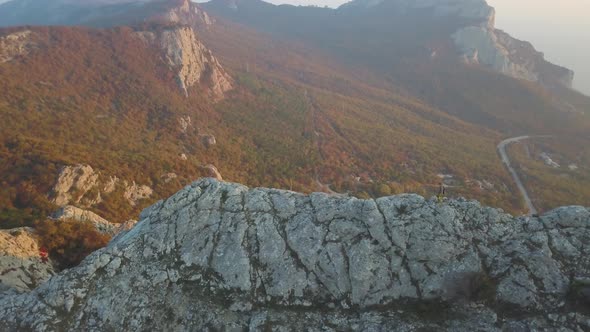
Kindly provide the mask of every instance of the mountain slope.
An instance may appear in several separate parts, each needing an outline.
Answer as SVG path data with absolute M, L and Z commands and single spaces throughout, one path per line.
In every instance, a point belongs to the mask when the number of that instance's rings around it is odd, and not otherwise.
M 62 165 L 87 163 L 111 175 L 115 175 L 132 182 L 154 184 L 161 182 L 160 175 L 174 170 L 188 174 L 199 174 L 200 163 L 182 162 L 178 155 L 185 154 L 191 156 L 197 151 L 207 150 L 204 146 L 191 143 L 200 141 L 203 133 L 192 127 L 183 134 L 178 128 L 180 117 L 192 116 L 195 121 L 210 110 L 211 90 L 216 87 L 209 79 L 215 67 L 202 66 L 204 80 L 193 84 L 186 98 L 177 81 L 176 66 L 172 67 L 160 47 L 153 47 L 142 39 L 145 29 L 118 28 L 111 30 L 95 30 L 83 28 L 32 28 L 7 30 L 2 32 L 5 36 L 24 31 L 28 33 L 28 41 L 32 46 L 30 52 L 0 64 L 2 95 L 0 107 L 4 120 L 2 126 L 2 175 L 4 203 L 2 209 L 8 220 L 19 219 L 10 212 L 35 206 L 42 209 L 41 218 L 52 208 L 45 197 L 52 187 Z M 175 31 L 166 26 L 160 32 Z M 170 186 L 162 192 L 174 190 L 178 187 Z M 204 50 L 205 57 L 211 55 Z M 104 215 L 105 211 L 96 211 Z
M 119 222 L 134 218 L 143 205 L 170 193 L 216 166 L 224 178 L 256 186 L 262 185 L 307 192 L 317 190 L 368 197 L 411 191 L 427 195 L 435 192 L 443 175 L 453 196 L 463 195 L 516 212 L 524 209 L 509 176 L 496 154 L 496 143 L 507 135 L 524 131 L 560 134 L 563 140 L 587 141 L 588 115 L 562 110 L 561 100 L 538 86 L 457 62 L 456 54 L 425 61 L 422 41 L 407 39 L 400 48 L 390 47 L 397 39 L 385 43 L 383 48 L 353 47 L 363 31 L 347 28 L 325 48 L 305 39 L 279 38 L 226 20 L 211 18 L 194 3 L 175 1 L 153 1 L 85 24 L 109 28 L 63 27 L 12 28 L 1 30 L 3 49 L 0 76 L 9 78 L 1 83 L 0 113 L 8 120 L 1 123 L 2 182 L 0 219 L 6 227 L 42 219 L 57 208 L 47 199 L 63 165 L 90 165 L 106 179 L 114 177 L 154 188 L 154 196 L 133 207 L 124 200 L 110 199 L 90 209 L 110 221 Z M 456 25 L 439 32 L 442 19 L 417 32 L 435 39 L 452 32 Z M 584 203 L 586 198 L 564 189 L 561 200 Z M 582 108 L 587 100 L 564 91 L 564 98 L 571 98 L 573 107 Z M 324 9 L 297 8 L 302 14 L 324 16 Z M 300 26 L 302 38 L 313 30 L 313 24 Z M 401 27 L 415 16 L 396 22 Z M 542 197 L 550 208 L 553 198 Z M 579 167 L 584 172 L 589 168 L 584 161 Z M 381 45 L 381 39 L 363 42 Z M 124 21 L 129 27 L 112 27 Z M 289 13 L 292 7 L 279 7 Z
M 590 124 L 586 109 L 590 109 L 590 98 L 576 93 L 560 82 L 572 73 L 566 70 L 548 63 L 527 43 L 510 40 L 503 32 L 493 29 L 493 10 L 486 6 L 474 6 L 488 10 L 473 14 L 469 6 L 462 6 L 445 13 L 431 1 L 415 2 L 424 8 L 414 8 L 406 1 L 369 2 L 369 8 L 344 6 L 338 10 L 310 7 L 276 6 L 257 0 L 227 1 L 218 0 L 204 4 L 205 8 L 217 17 L 217 24 L 203 34 L 207 44 L 213 48 L 225 62 L 243 69 L 246 64 L 242 59 L 247 51 L 247 45 L 241 45 L 240 41 L 245 40 L 267 51 L 260 53 L 257 63 L 262 72 L 268 70 L 261 63 L 279 63 L 271 69 L 278 72 L 281 62 L 271 56 L 281 46 L 265 47 L 272 39 L 305 48 L 308 53 L 318 54 L 318 49 L 349 70 L 356 70 L 353 81 L 381 87 L 394 93 L 398 101 L 401 95 L 419 99 L 421 103 L 477 126 L 492 129 L 505 138 L 523 135 L 553 135 L 549 149 L 570 163 L 578 160 L 585 167 L 574 173 L 561 169 L 554 175 L 570 177 L 579 183 L 586 183 L 588 148 Z M 473 63 L 465 64 L 451 36 L 459 29 L 476 26 L 503 38 L 512 45 L 513 56 L 525 60 L 522 65 L 546 78 L 542 87 L 537 83 L 514 79 Z M 554 195 L 548 194 L 552 188 L 558 190 L 561 202 L 570 200 L 582 203 L 584 186 L 561 181 L 554 177 L 550 169 L 545 168 L 541 177 L 554 180 L 530 183 L 543 186 L 536 192 L 546 192 L 535 198 L 541 206 L 553 206 Z M 251 29 L 268 36 L 256 42 L 246 36 Z M 291 73 L 302 82 L 314 74 L 314 69 L 302 73 Z M 539 163 L 539 156 L 529 156 L 530 160 Z M 466 10 L 465 14 L 457 15 L 458 10 Z M 451 3 L 462 4 L 462 0 Z M 251 56 L 247 61 L 253 63 Z
M 211 12 L 273 33 L 309 41 L 340 54 L 366 63 L 378 61 L 380 67 L 384 58 L 393 66 L 412 57 L 420 57 L 422 62 L 432 57 L 462 57 L 464 62 L 479 64 L 510 76 L 540 83 L 550 86 L 572 86 L 573 72 L 545 61 L 542 54 L 536 51 L 530 43 L 515 40 L 506 33 L 494 28 L 495 11 L 483 0 L 466 0 L 420 1 L 398 0 L 376 1 L 353 1 L 335 10 L 324 8 L 309 7 L 275 6 L 259 0 L 214 0 L 203 5 Z

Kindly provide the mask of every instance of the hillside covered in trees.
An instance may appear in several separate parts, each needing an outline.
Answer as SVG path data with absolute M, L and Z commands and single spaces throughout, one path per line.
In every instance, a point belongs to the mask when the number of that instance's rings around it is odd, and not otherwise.
M 136 218 L 142 208 L 207 174 L 204 165 L 216 165 L 225 180 L 304 192 L 324 191 L 369 198 L 406 192 L 432 196 L 443 178 L 451 196 L 462 196 L 515 213 L 524 212 L 524 206 L 509 175 L 496 153 L 496 144 L 504 138 L 524 133 L 555 135 L 542 150 L 552 150 L 578 167 L 567 181 L 559 181 L 560 172 L 530 165 L 532 190 L 544 211 L 561 204 L 587 204 L 590 166 L 590 118 L 588 98 L 567 90 L 552 90 L 477 67 L 463 65 L 444 50 L 449 42 L 438 35 L 442 57 L 432 60 L 413 57 L 418 44 L 401 55 L 355 46 L 357 35 L 321 46 L 324 40 L 307 40 L 308 31 L 299 35 L 270 33 L 262 27 L 233 22 L 219 10 L 207 25 L 201 21 L 136 23 L 99 28 L 81 27 L 23 27 L 0 29 L 0 39 L 28 30 L 27 52 L 0 62 L 0 201 L 0 227 L 28 226 L 56 210 L 49 196 L 62 166 L 87 164 L 104 174 L 153 187 L 155 194 L 132 207 L 119 198 L 110 198 L 89 209 L 115 223 Z M 204 80 L 184 93 L 178 86 L 177 68 L 169 63 L 170 55 L 139 38 L 139 31 L 159 32 L 185 26 L 195 29 L 197 38 L 216 56 L 232 81 L 232 89 L 221 98 L 212 98 Z M 369 59 L 369 54 L 383 55 L 378 59 Z M 538 163 L 538 157 L 533 155 L 530 162 Z M 353 48 L 367 53 L 347 52 Z

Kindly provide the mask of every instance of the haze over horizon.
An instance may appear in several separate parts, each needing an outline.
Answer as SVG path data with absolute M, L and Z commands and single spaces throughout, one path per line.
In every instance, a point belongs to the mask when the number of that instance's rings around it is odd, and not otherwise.
M 587 17 L 590 7 L 590 0 L 564 0 L 557 6 L 554 1 L 546 0 L 487 0 L 488 4 L 496 8 L 496 27 L 507 32 L 516 38 L 531 42 L 537 50 L 544 53 L 548 61 L 572 69 L 575 73 L 574 88 L 590 96 L 590 65 L 586 59 L 590 59 L 590 21 Z M 349 1 L 337 0 L 269 0 L 267 1 L 276 4 L 309 5 L 336 7 Z M 1 4 L 10 0 L 0 0 Z
M 554 1 L 546 0 L 487 0 L 488 4 L 496 9 L 496 27 L 507 32 L 515 38 L 530 42 L 539 51 L 544 53 L 547 60 L 553 63 L 572 69 L 575 73 L 574 88 L 590 96 L 590 64 L 587 59 L 590 59 L 590 21 L 587 17 L 590 7 L 590 0 L 563 0 L 558 7 Z M 340 0 L 266 0 L 271 3 L 280 4 L 326 6 L 335 8 L 347 2 Z

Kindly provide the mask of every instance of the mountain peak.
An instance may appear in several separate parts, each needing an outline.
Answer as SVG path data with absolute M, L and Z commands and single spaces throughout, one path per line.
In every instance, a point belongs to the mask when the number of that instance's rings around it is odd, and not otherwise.
M 193 24 L 198 20 L 210 22 L 210 18 L 194 4 L 188 0 L 90 0 L 84 1 L 62 0 L 49 2 L 41 0 L 26 0 L 22 1 L 13 1 L 0 5 L 0 26 L 29 25 L 81 25 L 105 27 L 117 25 L 127 25 L 140 23 L 149 20 L 164 18 L 176 23 Z

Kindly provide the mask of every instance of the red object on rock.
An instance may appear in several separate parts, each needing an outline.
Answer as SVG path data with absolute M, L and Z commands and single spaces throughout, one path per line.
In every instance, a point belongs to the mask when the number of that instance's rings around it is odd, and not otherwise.
M 43 248 L 41 248 L 39 253 L 42 263 L 47 263 L 49 259 L 48 257 L 48 253 L 47 249 Z

